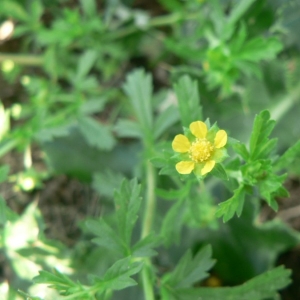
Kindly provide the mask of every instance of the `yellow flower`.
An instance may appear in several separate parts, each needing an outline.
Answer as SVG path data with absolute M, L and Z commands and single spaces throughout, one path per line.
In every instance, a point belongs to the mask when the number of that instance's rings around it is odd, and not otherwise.
M 186 135 L 180 134 L 176 135 L 172 143 L 172 147 L 174 151 L 180 153 L 179 157 L 182 160 L 176 164 L 176 170 L 181 174 L 190 174 L 193 170 L 195 174 L 204 175 L 211 171 L 214 167 L 216 163 L 221 162 L 227 154 L 226 150 L 224 147 L 227 142 L 227 133 L 223 130 L 219 130 L 214 126 L 208 130 L 208 129 L 205 123 L 200 121 L 196 121 L 191 123 L 187 132 Z

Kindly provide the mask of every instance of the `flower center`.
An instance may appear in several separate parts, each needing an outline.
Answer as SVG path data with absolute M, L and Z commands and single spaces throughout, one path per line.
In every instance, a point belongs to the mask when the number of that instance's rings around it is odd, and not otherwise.
M 190 149 L 189 150 L 189 155 L 190 159 L 196 163 L 199 163 L 205 161 L 209 159 L 214 149 L 214 147 L 207 139 L 203 138 L 197 138 L 191 145 Z

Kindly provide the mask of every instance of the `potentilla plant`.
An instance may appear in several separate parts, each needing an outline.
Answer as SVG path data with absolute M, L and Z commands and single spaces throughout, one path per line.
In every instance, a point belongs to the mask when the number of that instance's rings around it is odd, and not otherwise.
M 299 242 L 299 236 L 280 221 L 257 224 L 257 218 L 262 200 L 277 211 L 277 197 L 288 195 L 283 185 L 286 175 L 281 172 L 299 154 L 300 140 L 280 156 L 275 153 L 276 139 L 268 138 L 275 124 L 268 111 L 262 111 L 255 118 L 248 146 L 232 138 L 226 130 L 210 124 L 209 119 L 204 118 L 199 99 L 197 83 L 187 76 L 182 76 L 174 86 L 178 105 L 171 105 L 158 113 L 153 100 L 151 76 L 142 70 L 136 70 L 128 75 L 124 88 L 136 119 L 120 119 L 114 129 L 118 136 L 139 139 L 143 145 L 143 153 L 137 167 L 139 176 L 130 180 L 124 179 L 114 195 L 114 213 L 85 222 L 85 229 L 95 237 L 91 241 L 100 249 L 106 249 L 98 259 L 106 266 L 106 271 L 92 273 L 84 284 L 54 269 L 51 273 L 43 269 L 33 281 L 38 284 L 49 284 L 64 299 L 115 299 L 212 300 L 241 299 L 245 300 L 278 299 L 278 291 L 290 283 L 290 271 L 281 266 L 275 267 L 275 261 L 278 254 Z M 242 284 L 231 287 L 220 286 L 232 269 L 236 277 L 241 276 Z M 236 239 L 240 242 L 235 248 L 230 248 Z M 240 276 L 239 263 L 244 267 Z M 27 295 L 28 299 L 41 299 Z M 184 134 L 180 133 L 181 122 Z M 221 216 L 225 224 L 219 221 Z M 216 193 L 221 189 L 226 192 Z M 221 278 L 222 270 L 225 277 Z

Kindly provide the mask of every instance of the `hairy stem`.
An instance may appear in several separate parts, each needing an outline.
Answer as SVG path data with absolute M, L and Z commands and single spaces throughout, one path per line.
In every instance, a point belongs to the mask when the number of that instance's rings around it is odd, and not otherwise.
M 145 238 L 151 231 L 155 209 L 156 204 L 155 189 L 155 171 L 153 165 L 148 161 L 146 166 L 147 180 L 146 204 L 145 206 L 141 238 Z M 144 292 L 145 300 L 153 300 L 155 299 L 154 295 L 153 286 L 151 278 L 151 262 L 149 258 L 145 259 L 145 263 L 144 267 L 142 271 L 142 279 Z
M 142 232 L 141 237 L 143 238 L 147 236 L 150 233 L 154 214 L 156 201 L 155 192 L 155 171 L 153 166 L 148 160 L 146 168 L 147 172 L 147 186 L 146 199 L 146 203 L 143 222 Z

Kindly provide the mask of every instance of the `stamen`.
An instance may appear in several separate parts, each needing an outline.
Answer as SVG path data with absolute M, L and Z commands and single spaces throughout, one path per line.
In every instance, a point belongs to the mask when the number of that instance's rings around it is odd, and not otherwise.
M 206 161 L 210 158 L 214 149 L 214 146 L 205 138 L 197 138 L 191 145 L 190 149 L 189 150 L 189 155 L 190 159 L 196 163 L 198 163 Z

